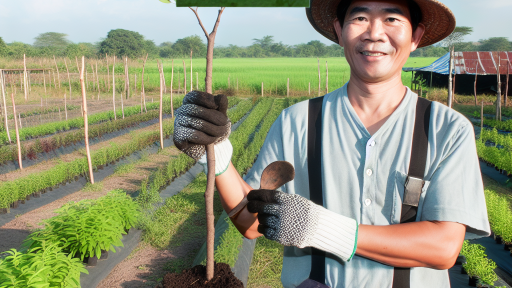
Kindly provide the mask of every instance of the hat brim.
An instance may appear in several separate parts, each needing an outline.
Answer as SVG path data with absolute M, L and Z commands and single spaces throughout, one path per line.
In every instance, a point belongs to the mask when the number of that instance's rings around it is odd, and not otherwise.
M 425 32 L 419 44 L 418 48 L 428 46 L 436 43 L 442 40 L 451 34 L 454 30 L 456 26 L 456 20 L 452 11 L 442 3 L 435 0 L 414 0 L 418 5 L 422 13 L 422 19 L 421 23 L 425 26 Z M 306 12 L 308 19 L 313 27 L 322 35 L 332 41 L 338 43 L 336 34 L 334 28 L 333 23 L 337 16 L 336 14 L 339 3 L 345 0 L 310 0 L 310 8 L 306 8 Z

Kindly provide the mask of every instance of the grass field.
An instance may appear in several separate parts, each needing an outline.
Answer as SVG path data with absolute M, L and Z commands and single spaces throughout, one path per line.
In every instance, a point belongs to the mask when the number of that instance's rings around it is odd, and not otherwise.
M 318 63 L 316 58 L 223 58 L 213 60 L 213 90 L 225 90 L 228 86 L 228 77 L 230 81 L 230 86 L 236 90 L 237 80 L 240 94 L 261 94 L 261 83 L 264 82 L 264 95 L 286 95 L 287 78 L 290 78 L 290 90 L 293 95 L 303 95 L 308 92 L 308 86 L 311 82 L 311 95 L 318 94 Z M 321 90 L 325 94 L 326 68 L 326 60 L 329 68 L 329 92 L 343 86 L 350 78 L 350 69 L 345 58 L 337 58 L 320 58 Z M 199 90 L 204 89 L 205 65 L 205 59 L 193 59 L 193 87 L 196 88 L 196 79 L 199 79 Z M 149 85 L 157 88 L 159 78 L 155 60 L 146 64 L 146 72 L 149 76 Z M 183 88 L 183 66 L 181 58 L 174 61 L 175 65 L 173 88 L 178 89 L 178 78 Z M 422 67 L 431 64 L 437 58 L 410 58 L 406 63 L 405 67 Z M 166 84 L 170 86 L 171 60 L 163 60 L 164 70 L 166 77 Z M 185 60 L 187 67 L 187 87 L 190 87 L 190 59 Z M 406 85 L 410 85 L 411 73 L 403 73 L 402 78 Z M 130 68 L 130 73 L 141 73 L 141 67 Z

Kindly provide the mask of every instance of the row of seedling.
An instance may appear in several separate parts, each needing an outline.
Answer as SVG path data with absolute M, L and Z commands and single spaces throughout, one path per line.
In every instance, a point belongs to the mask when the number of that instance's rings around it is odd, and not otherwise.
M 130 228 L 135 226 L 139 218 L 140 208 L 136 202 L 122 190 L 115 190 L 110 192 L 106 196 L 93 200 L 83 200 L 77 203 L 71 202 L 56 210 L 57 215 L 44 221 L 44 228 L 31 233 L 24 242 L 20 251 L 13 249 L 4 253 L 6 257 L 0 260 L 0 287 L 80 287 L 80 273 L 88 273 L 84 266 L 84 262 L 91 266 L 95 265 L 98 260 L 108 258 L 108 251 L 115 252 L 115 247 L 123 247 L 122 236 L 128 232 Z
M 501 149 L 494 146 L 487 146 L 485 140 L 477 139 L 476 142 L 478 157 L 489 165 L 495 167 L 497 170 L 506 175 L 509 175 L 510 171 L 512 171 L 512 149 Z
M 504 245 L 504 249 L 508 251 L 512 248 L 512 212 L 510 208 L 510 203 L 508 199 L 504 196 L 500 194 L 493 190 L 485 189 L 485 194 L 488 216 L 490 225 L 493 232 L 496 243 Z M 512 257 L 512 251 L 511 254 Z
M 497 266 L 495 262 L 487 257 L 485 253 L 485 247 L 479 244 L 472 244 L 467 240 L 465 240 L 462 247 L 460 254 L 464 256 L 461 271 L 462 274 L 468 274 L 469 278 L 469 286 L 474 287 L 495 287 L 494 282 L 498 280 L 498 277 L 494 270 Z

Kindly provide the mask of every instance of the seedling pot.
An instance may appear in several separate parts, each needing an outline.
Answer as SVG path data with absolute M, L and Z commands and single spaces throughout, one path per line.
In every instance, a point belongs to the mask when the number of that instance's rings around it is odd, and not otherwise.
M 22 203 L 20 204 L 25 204 L 26 199 L 25 201 L 25 199 L 21 200 L 18 200 Z
M 29 199 L 30 201 L 30 195 L 27 195 L 25 199 L 28 201 Z
M 19 202 L 21 201 L 17 200 L 15 201 L 12 203 L 11 203 L 10 207 L 15 209 L 16 208 L 20 207 L 19 206 Z
M 49 187 L 49 191 L 53 191 L 53 187 Z
M 102 165 L 98 165 L 98 169 L 101 170 L 105 167 Z
M 31 195 L 35 198 L 39 198 L 41 196 L 41 192 L 39 190 L 38 192 L 35 192 Z
M 79 177 L 80 176 L 74 176 L 74 180 L 77 181 L 78 181 Z
M 94 257 L 84 257 L 84 262 L 86 265 L 87 266 L 95 266 L 97 265 L 98 257 L 96 256 L 92 256 Z
M 477 287 L 477 283 L 479 279 L 479 277 L 477 276 L 470 276 L 469 279 L 469 286 L 472 287 Z
M 467 275 L 467 273 L 466 269 L 462 266 L 461 267 L 461 274 Z
M 496 244 L 502 244 L 502 238 L 500 236 L 494 235 L 494 237 Z
M 7 212 L 7 208 L 0 208 L 0 214 L 6 214 Z
M 108 259 L 109 254 L 108 251 L 103 250 L 102 249 L 101 254 L 100 260 L 104 260 Z
M 161 284 L 155 287 L 164 288 L 197 288 L 201 287 L 216 288 L 244 288 L 243 284 L 234 274 L 228 264 L 224 263 L 215 263 L 214 268 L 214 276 L 208 283 L 206 280 L 206 267 L 202 265 L 198 265 L 190 269 L 184 270 L 180 273 L 167 273 L 164 278 Z
M 510 250 L 512 247 L 512 243 L 504 243 L 504 250 Z
M 466 262 L 466 257 L 463 255 L 459 255 L 456 260 L 455 264 L 457 265 L 461 265 Z

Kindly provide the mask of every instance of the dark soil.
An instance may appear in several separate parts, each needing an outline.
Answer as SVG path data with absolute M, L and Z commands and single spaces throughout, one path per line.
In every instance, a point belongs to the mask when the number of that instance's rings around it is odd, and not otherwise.
M 162 284 L 157 286 L 159 288 L 198 288 L 202 287 L 211 288 L 244 288 L 243 283 L 237 278 L 236 278 L 229 265 L 224 263 L 215 263 L 214 270 L 214 276 L 212 280 L 206 282 L 206 267 L 202 265 L 198 265 L 190 269 L 184 270 L 180 274 L 176 273 L 167 273 L 164 278 Z

